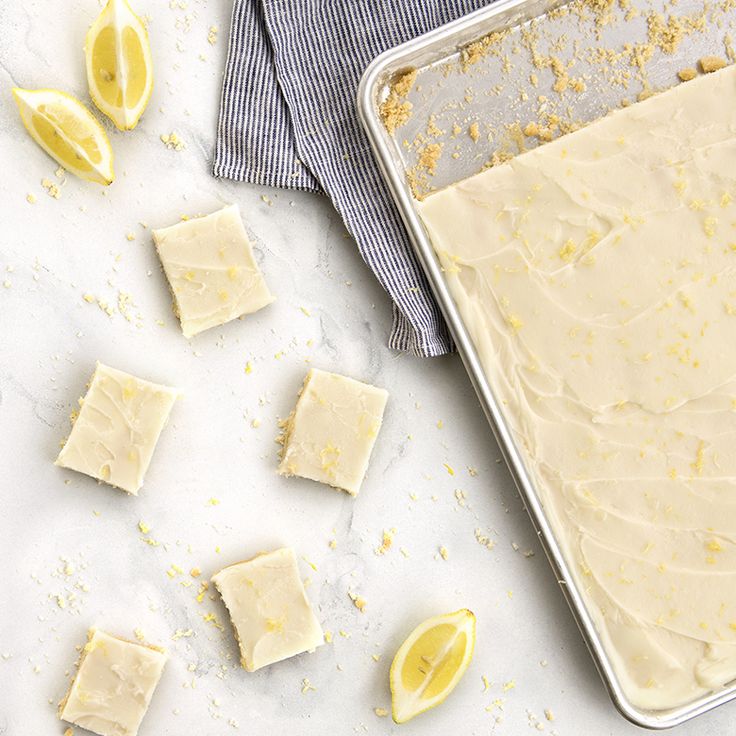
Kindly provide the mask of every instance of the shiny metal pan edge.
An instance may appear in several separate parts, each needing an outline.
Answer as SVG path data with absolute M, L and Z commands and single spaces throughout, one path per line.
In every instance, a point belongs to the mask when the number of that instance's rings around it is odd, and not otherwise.
M 458 48 L 494 31 L 512 27 L 537 17 L 562 3 L 546 0 L 498 0 L 493 4 L 383 53 L 373 61 L 363 74 L 357 94 L 357 109 L 377 161 L 406 227 L 414 249 L 451 331 L 466 370 L 559 584 L 615 707 L 626 719 L 639 726 L 650 729 L 667 729 L 681 724 L 736 698 L 736 685 L 698 699 L 686 705 L 663 711 L 643 710 L 632 704 L 625 694 L 553 531 L 544 509 L 485 375 L 475 348 L 443 277 L 439 262 L 414 205 L 415 201 L 395 142 L 387 132 L 380 118 L 379 105 L 391 79 L 405 70 L 426 66 L 456 53 Z

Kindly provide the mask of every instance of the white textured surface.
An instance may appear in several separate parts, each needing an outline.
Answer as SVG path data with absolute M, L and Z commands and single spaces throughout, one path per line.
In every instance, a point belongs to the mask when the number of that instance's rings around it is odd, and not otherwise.
M 69 178 L 56 201 L 39 184 L 57 168 L 23 132 L 9 94 L 10 85 L 60 87 L 88 101 L 81 50 L 85 29 L 99 10 L 95 0 L 60 3 L 39 0 L 0 6 L 0 160 L 3 166 L 0 207 L 4 230 L 0 246 L 0 466 L 3 499 L 0 544 L 6 579 L 0 599 L 0 735 L 62 734 L 55 708 L 89 624 L 129 637 L 138 626 L 152 642 L 168 646 L 171 657 L 140 732 L 144 736 L 190 733 L 407 734 L 522 734 L 536 731 L 537 718 L 548 734 L 634 734 L 611 706 L 539 548 L 457 357 L 424 362 L 386 349 L 390 306 L 324 198 L 216 181 L 209 175 L 230 2 L 210 0 L 172 11 L 164 0 L 135 3 L 139 12 L 148 12 L 157 77 L 152 103 L 136 131 L 111 132 L 118 180 L 107 190 Z M 238 202 L 277 302 L 246 320 L 204 333 L 189 343 L 181 336 L 148 231 L 139 225 L 169 226 L 184 213 L 208 212 L 227 202 Z M 197 603 L 187 575 L 167 576 L 171 565 L 202 568 L 203 578 L 228 563 L 289 543 L 317 567 L 301 566 L 320 622 L 335 634 L 333 644 L 250 675 L 237 667 L 237 647 L 228 624 L 222 632 L 201 617 L 210 611 L 227 625 L 225 609 L 217 599 Z M 138 499 L 52 465 L 69 418 L 97 360 L 182 389 Z M 392 394 L 366 482 L 358 499 L 301 479 L 277 477 L 276 418 L 288 415 L 307 369 L 306 357 L 315 365 L 387 387 Z M 426 616 L 467 606 L 478 616 L 478 645 L 472 667 L 446 704 L 401 727 L 373 714 L 374 707 L 389 708 L 388 671 L 392 654 L 413 626 Z M 679 728 L 681 734 L 721 734 L 734 720 L 733 706 Z M 86 292 L 116 304 L 119 289 L 135 300 L 132 323 L 82 300 Z M 394 544 L 384 556 L 375 555 L 384 528 L 396 528 Z M 175 130 L 188 148 L 171 152 L 158 138 Z M 159 547 L 143 543 L 137 521 L 148 523 Z M 476 528 L 497 541 L 490 551 L 475 541 Z M 348 590 L 367 599 L 365 614 L 354 608 Z M 206 42 L 212 24 L 220 29 L 215 47 Z M 455 499 L 456 488 L 468 496 L 464 508 Z M 447 561 L 437 555 L 440 544 L 448 547 Z M 177 628 L 193 635 L 171 640 Z M 304 677 L 316 688 L 302 694 Z M 484 693 L 481 674 L 494 684 Z M 498 698 L 503 709 L 485 710 Z

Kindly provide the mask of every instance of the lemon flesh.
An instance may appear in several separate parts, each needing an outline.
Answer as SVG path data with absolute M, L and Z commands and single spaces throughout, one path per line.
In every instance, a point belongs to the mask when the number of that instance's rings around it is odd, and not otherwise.
M 106 133 L 99 123 L 81 102 L 66 93 L 52 89 L 30 90 L 14 88 L 13 92 L 24 126 L 35 141 L 66 170 L 87 180 L 107 185 L 114 180 L 112 149 Z
M 90 94 L 96 106 L 121 130 L 132 130 L 136 126 L 148 103 L 153 87 L 152 59 L 147 32 L 141 20 L 135 14 L 126 0 L 108 0 L 107 4 L 87 33 L 85 45 L 86 68 Z
M 390 682 L 392 697 L 392 714 L 395 722 L 402 723 L 443 702 L 459 682 L 471 661 L 475 640 L 475 615 L 466 608 L 453 613 L 433 617 L 420 624 L 409 636 L 399 649 L 393 661 L 390 672 Z

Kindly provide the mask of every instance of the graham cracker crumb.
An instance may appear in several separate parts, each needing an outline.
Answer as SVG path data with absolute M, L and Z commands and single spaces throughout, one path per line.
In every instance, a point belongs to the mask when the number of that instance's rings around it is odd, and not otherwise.
M 398 76 L 392 83 L 389 90 L 389 95 L 379 107 L 379 113 L 385 127 L 389 134 L 393 135 L 396 129 L 404 125 L 411 117 L 412 104 L 404 98 L 408 95 L 416 80 L 417 70 L 413 69 Z
M 422 151 L 419 157 L 418 165 L 426 170 L 430 175 L 434 175 L 437 164 L 442 154 L 443 144 L 441 143 L 429 143 Z
M 698 63 L 702 72 L 705 73 L 710 73 L 721 69 L 727 66 L 727 62 L 722 57 L 714 56 L 705 56 L 700 59 Z
M 501 51 L 500 46 L 501 42 L 509 32 L 505 30 L 491 33 L 477 41 L 471 43 L 461 50 L 460 60 L 463 72 L 469 67 L 476 63 L 489 54 L 493 54 L 500 57 Z

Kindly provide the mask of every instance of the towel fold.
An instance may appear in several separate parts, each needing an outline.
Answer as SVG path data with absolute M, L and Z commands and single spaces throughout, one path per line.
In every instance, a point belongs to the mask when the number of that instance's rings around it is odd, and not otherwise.
M 263 185 L 325 193 L 330 198 L 365 260 L 393 301 L 393 325 L 388 346 L 423 356 L 441 355 L 453 349 L 451 337 L 412 249 L 399 214 L 382 179 L 356 112 L 356 95 L 360 76 L 371 61 L 382 52 L 487 4 L 489 0 L 234 0 L 228 56 L 224 78 L 213 173 L 217 176 Z

